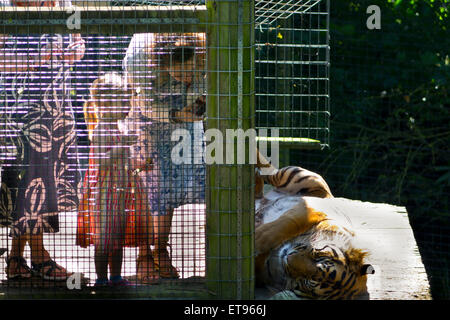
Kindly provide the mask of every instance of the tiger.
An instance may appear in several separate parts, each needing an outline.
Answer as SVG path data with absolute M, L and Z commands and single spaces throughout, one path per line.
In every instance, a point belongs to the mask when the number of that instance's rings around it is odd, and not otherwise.
M 333 196 L 328 185 L 320 175 L 300 167 L 288 166 L 262 177 L 258 167 L 255 176 L 255 248 L 256 252 L 255 265 L 256 285 L 270 288 L 277 292 L 286 291 L 293 292 L 298 298 L 315 299 L 356 299 L 367 294 L 367 274 L 374 274 L 374 267 L 364 262 L 369 253 L 354 244 L 355 234 L 348 219 L 333 203 Z M 261 192 L 266 183 L 274 188 L 265 195 Z

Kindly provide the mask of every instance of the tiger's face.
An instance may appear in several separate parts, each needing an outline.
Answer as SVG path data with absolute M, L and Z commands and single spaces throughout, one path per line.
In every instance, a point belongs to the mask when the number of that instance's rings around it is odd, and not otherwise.
M 274 285 L 280 289 L 285 290 L 291 290 L 299 296 L 316 299 L 352 299 L 359 295 L 363 294 L 367 291 L 366 282 L 366 275 L 360 271 L 364 269 L 363 258 L 367 254 L 357 249 L 351 249 L 343 250 L 338 246 L 331 244 L 320 245 L 320 243 L 311 244 L 306 242 L 298 242 L 296 243 L 287 243 L 283 245 L 272 255 L 267 260 L 266 268 L 269 275 L 278 273 L 284 281 Z
M 288 166 L 261 177 L 257 169 L 255 176 L 255 222 L 257 255 L 255 260 L 257 284 L 267 286 L 278 291 L 290 290 L 300 297 L 315 299 L 354 299 L 367 293 L 367 273 L 374 273 L 373 267 L 363 262 L 367 252 L 357 248 L 357 238 L 352 229 L 351 223 L 343 210 L 334 204 L 333 197 L 329 187 L 320 175 L 299 167 Z M 264 181 L 275 188 L 263 195 Z

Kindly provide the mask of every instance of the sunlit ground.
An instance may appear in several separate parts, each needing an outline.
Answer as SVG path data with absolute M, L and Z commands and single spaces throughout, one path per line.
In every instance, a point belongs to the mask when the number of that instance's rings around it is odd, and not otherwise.
M 169 251 L 172 255 L 172 260 L 179 273 L 181 279 L 205 276 L 205 205 L 186 205 L 175 210 L 170 238 L 170 247 Z M 73 212 L 60 213 L 60 232 L 55 234 L 45 234 L 44 238 L 45 246 L 55 261 L 66 268 L 71 272 L 82 273 L 86 283 L 90 285 L 94 283 L 96 278 L 94 262 L 94 247 L 87 248 L 81 248 L 75 245 L 76 226 L 77 214 Z M 136 258 L 138 254 L 138 248 L 125 248 L 122 275 L 131 279 L 136 275 Z M 11 244 L 11 239 L 8 235 L 8 228 L 0 228 L 0 248 L 10 248 Z M 6 252 L 0 260 L 0 281 L 6 281 L 6 275 L 4 271 L 6 266 L 5 260 Z M 30 258 L 30 253 L 28 245 L 24 254 L 29 266 L 31 265 Z

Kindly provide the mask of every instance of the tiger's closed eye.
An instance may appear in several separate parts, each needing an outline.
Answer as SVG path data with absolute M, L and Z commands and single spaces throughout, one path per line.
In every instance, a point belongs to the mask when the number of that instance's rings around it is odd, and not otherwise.
M 308 246 L 303 244 L 299 244 L 295 246 L 294 249 L 294 250 L 299 251 L 306 251 L 308 248 Z

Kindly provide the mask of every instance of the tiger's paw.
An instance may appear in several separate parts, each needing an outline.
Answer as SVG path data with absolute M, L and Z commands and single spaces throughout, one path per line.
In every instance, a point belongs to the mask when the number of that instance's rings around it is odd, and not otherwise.
M 277 247 L 284 241 L 283 234 L 279 229 L 277 223 L 273 222 L 265 224 L 258 227 L 255 232 L 255 245 L 256 255 L 264 254 L 269 252 L 273 249 Z

